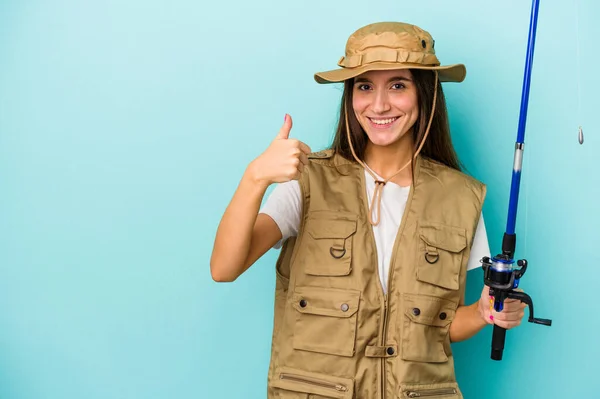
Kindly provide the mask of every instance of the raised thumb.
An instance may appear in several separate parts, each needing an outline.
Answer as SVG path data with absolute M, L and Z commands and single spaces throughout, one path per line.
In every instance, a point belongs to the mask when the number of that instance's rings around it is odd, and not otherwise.
M 277 138 L 282 139 L 288 139 L 292 126 L 292 119 L 290 115 L 286 114 L 284 119 L 284 123 L 279 131 L 277 135 Z

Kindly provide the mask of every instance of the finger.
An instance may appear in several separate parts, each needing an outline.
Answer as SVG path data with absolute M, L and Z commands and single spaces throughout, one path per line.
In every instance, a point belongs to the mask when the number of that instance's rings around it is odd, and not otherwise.
M 510 311 L 523 309 L 525 307 L 520 303 L 506 303 L 505 301 L 504 308 L 505 309 L 510 310 Z
M 521 324 L 521 321 L 511 321 L 495 320 L 494 324 L 500 327 L 507 329 L 507 330 L 518 326 Z
M 503 301 L 506 303 L 524 303 L 521 300 L 517 299 L 510 298 Z
M 312 152 L 309 146 L 304 143 L 300 142 L 299 143 L 301 151 L 307 155 L 308 155 Z
M 494 324 L 501 327 L 506 328 L 510 328 L 515 327 L 521 324 L 523 320 L 523 318 L 522 317 L 510 318 L 502 318 L 498 316 L 497 318 L 494 318 Z
M 277 135 L 276 138 L 279 139 L 288 139 L 292 126 L 292 118 L 287 113 L 284 118 L 284 123 Z
M 513 312 L 516 311 L 521 311 L 528 305 L 521 303 L 505 303 L 504 309 L 503 311 Z
M 491 296 L 486 295 L 482 295 L 481 299 L 480 300 L 480 306 L 483 318 L 486 323 L 490 324 L 494 324 L 494 316 L 492 315 L 493 305 L 493 300 Z
M 494 324 L 494 318 L 492 314 L 492 311 L 486 307 L 480 310 L 480 312 L 481 316 L 486 323 L 490 324 Z
M 308 165 L 309 161 L 307 155 L 303 152 L 299 154 L 299 158 L 301 162 L 302 165 Z
M 521 309 L 520 311 L 512 312 L 499 312 L 501 313 L 495 312 L 493 314 L 494 320 L 506 322 L 516 321 L 520 321 L 524 316 L 524 313 Z

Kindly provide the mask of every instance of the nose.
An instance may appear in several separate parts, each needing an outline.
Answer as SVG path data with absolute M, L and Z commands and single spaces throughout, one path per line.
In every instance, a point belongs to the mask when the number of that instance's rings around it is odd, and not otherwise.
M 384 113 L 390 110 L 391 106 L 390 107 L 388 92 L 385 90 L 378 90 L 375 92 L 374 101 L 372 107 L 373 112 L 380 114 Z

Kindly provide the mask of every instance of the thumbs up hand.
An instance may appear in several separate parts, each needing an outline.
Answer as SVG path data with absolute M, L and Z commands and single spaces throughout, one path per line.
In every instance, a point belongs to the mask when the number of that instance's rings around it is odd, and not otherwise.
M 308 155 L 311 151 L 310 147 L 298 140 L 289 138 L 290 133 L 292 126 L 292 119 L 286 113 L 284 123 L 275 138 L 266 150 L 257 158 L 252 162 L 249 169 L 256 182 L 263 183 L 268 186 L 273 183 L 281 183 L 298 179 L 308 163 Z

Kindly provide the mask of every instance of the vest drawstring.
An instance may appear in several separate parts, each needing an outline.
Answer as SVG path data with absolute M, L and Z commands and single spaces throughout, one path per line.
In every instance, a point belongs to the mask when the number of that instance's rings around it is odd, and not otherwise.
M 368 217 L 369 221 L 372 225 L 378 225 L 380 221 L 381 208 L 380 210 L 381 202 L 382 191 L 387 181 L 375 180 L 375 187 L 373 195 L 369 209 L 369 213 Z M 376 220 L 373 220 L 372 215 L 372 211 L 374 208 L 376 202 L 376 206 L 377 204 Z

